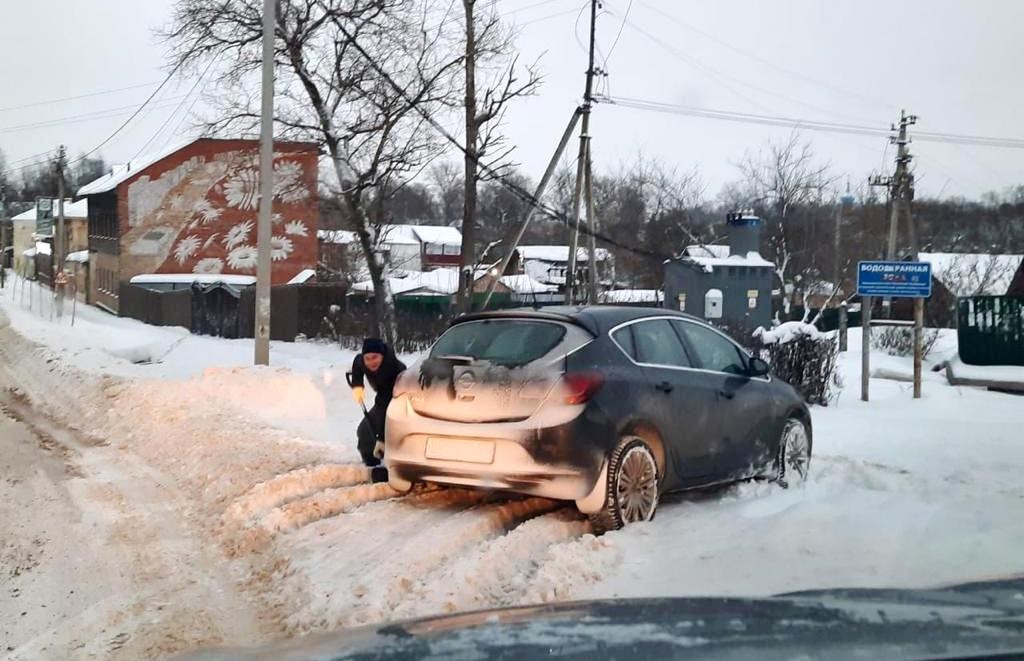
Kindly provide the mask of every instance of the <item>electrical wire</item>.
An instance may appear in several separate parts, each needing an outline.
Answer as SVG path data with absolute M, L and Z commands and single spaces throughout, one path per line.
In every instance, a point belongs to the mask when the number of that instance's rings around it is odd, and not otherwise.
M 86 98 L 109 94 L 156 85 L 158 81 L 151 82 L 113 89 L 100 91 L 79 95 L 60 98 L 36 102 L 15 106 L 0 108 L 0 112 L 36 107 L 49 104 Z
M 608 67 L 608 62 L 620 39 L 632 8 L 633 0 L 629 0 L 628 4 L 618 31 L 606 58 L 604 60 L 606 71 Z
M 874 136 L 891 136 L 891 129 L 879 126 L 810 120 L 774 115 L 766 115 L 671 104 L 625 97 L 601 97 L 598 101 L 629 108 L 728 121 L 803 129 L 827 132 Z M 917 141 L 1019 149 L 1024 149 L 1024 139 L 931 132 L 913 132 L 913 138 Z
M 212 58 L 207 66 L 186 94 L 168 116 L 157 130 L 135 154 L 129 161 L 132 161 L 139 157 L 149 146 L 167 127 L 172 119 L 181 109 L 189 98 L 196 90 L 205 78 L 218 58 Z
M 57 118 L 19 125 L 0 127 L 0 133 L 8 133 L 69 124 L 120 115 L 135 108 L 135 104 L 124 106 Z M 168 97 L 164 102 L 177 102 L 180 97 Z M 168 107 L 167 103 L 153 108 Z

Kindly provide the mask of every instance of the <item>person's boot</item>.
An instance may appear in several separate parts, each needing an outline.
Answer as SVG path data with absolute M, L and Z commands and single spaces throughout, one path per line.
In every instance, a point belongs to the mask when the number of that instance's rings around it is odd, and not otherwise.
M 370 468 L 370 477 L 372 483 L 380 483 L 388 481 L 388 471 L 386 467 L 382 465 L 378 465 Z

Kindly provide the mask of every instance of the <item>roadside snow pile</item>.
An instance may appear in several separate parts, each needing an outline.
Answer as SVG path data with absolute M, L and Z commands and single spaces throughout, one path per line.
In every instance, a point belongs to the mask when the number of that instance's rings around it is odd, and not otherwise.
M 818 340 L 823 336 L 818 329 L 812 324 L 796 321 L 782 323 L 769 331 L 763 327 L 759 327 L 753 331 L 753 337 L 760 340 L 763 345 L 785 344 L 802 339 Z

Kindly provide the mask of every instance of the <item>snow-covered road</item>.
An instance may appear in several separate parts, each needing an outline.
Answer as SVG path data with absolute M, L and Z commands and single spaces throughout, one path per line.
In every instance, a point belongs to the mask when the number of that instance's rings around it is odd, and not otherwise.
M 834 406 L 814 408 L 815 446 L 810 480 L 789 491 L 757 482 L 711 492 L 667 497 L 655 521 L 598 537 L 572 508 L 554 502 L 463 490 L 426 488 L 401 497 L 384 485 L 370 485 L 350 439 L 361 414 L 349 398 L 342 376 L 352 355 L 331 346 L 308 343 L 273 344 L 274 369 L 241 368 L 251 357 L 251 342 L 198 338 L 81 309 L 77 327 L 56 323 L 0 296 L 0 361 L 26 399 L 87 438 L 104 438 L 106 456 L 143 466 L 182 499 L 177 523 L 205 546 L 245 598 L 246 607 L 271 626 L 242 640 L 225 631 L 223 643 L 252 644 L 262 635 L 289 634 L 472 608 L 590 597 L 713 594 L 759 594 L 836 586 L 922 586 L 1024 571 L 1024 485 L 1019 478 L 1024 468 L 1024 398 L 947 385 L 940 374 L 926 372 L 924 400 L 912 401 L 908 383 L 873 378 L 871 403 L 857 401 L 859 353 L 844 354 L 839 364 L 848 387 Z M 873 364 L 897 375 L 910 369 L 905 359 L 877 356 Z M 138 365 L 119 357 L 144 353 L 156 362 Z M 198 573 L 196 589 L 218 590 Z M 859 347 L 859 334 L 851 334 L 850 347 Z M 47 346 L 33 348 L 26 336 Z M 169 543 L 156 534 L 153 545 Z

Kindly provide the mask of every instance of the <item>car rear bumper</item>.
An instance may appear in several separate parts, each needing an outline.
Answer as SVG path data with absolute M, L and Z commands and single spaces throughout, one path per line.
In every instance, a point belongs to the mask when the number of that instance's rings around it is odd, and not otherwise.
M 592 491 L 601 469 L 605 454 L 600 445 L 587 441 L 588 416 L 584 415 L 584 407 L 556 407 L 522 421 L 495 423 L 469 423 L 439 420 L 417 415 L 404 396 L 392 401 L 387 414 L 385 464 L 397 481 L 410 482 L 421 481 L 478 488 L 508 490 L 526 494 L 564 500 L 577 500 L 585 497 Z

